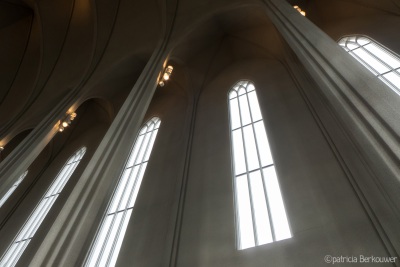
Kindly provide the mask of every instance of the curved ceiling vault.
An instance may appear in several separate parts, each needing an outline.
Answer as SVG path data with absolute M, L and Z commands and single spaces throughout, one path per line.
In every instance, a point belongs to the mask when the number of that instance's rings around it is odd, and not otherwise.
M 243 5 L 239 5 L 235 3 L 228 5 L 221 9 L 211 10 L 199 17 L 197 21 L 187 22 L 187 15 L 184 14 L 185 18 L 180 18 L 178 13 L 177 21 L 187 26 L 185 28 L 178 24 L 173 35 L 173 39 L 171 45 L 170 61 L 178 63 L 181 71 L 185 71 L 189 77 L 190 85 L 186 88 L 194 94 L 198 91 L 209 81 L 228 66 L 240 61 L 257 60 L 264 59 L 281 61 L 283 52 L 281 40 L 275 28 L 267 16 L 259 2 Z
M 0 104 L 0 140 L 6 135 L 12 135 L 24 128 L 29 124 L 34 124 L 39 122 L 44 114 L 48 113 L 57 101 L 64 97 L 72 88 L 80 88 L 84 99 L 95 97 L 104 98 L 112 102 L 115 95 L 120 95 L 127 85 L 132 86 L 134 82 L 131 77 L 138 76 L 151 54 L 159 38 L 161 31 L 161 13 L 158 1 L 132 1 L 128 0 L 106 1 L 76 0 L 46 1 L 28 1 L 10 0 L 3 4 L 16 11 L 33 14 L 32 25 L 27 41 L 26 27 L 18 32 L 13 31 L 13 35 L 24 33 L 26 46 L 24 54 L 19 50 L 11 61 L 15 61 L 16 56 L 22 57 L 18 71 L 3 70 L 9 77 L 16 76 L 13 81 L 0 88 L 3 100 Z M 15 14 L 7 25 L 1 24 L 0 34 L 6 39 L 11 34 L 9 28 L 17 29 L 26 16 L 20 15 L 20 20 Z M 112 104 L 120 105 L 119 96 L 117 102 Z M 98 85 L 99 79 L 105 82 Z M 137 73 L 132 75 L 131 70 Z
M 82 0 L 39 1 L 21 0 L 2 0 L 0 6 L 7 16 L 2 16 L 0 32 L 1 37 L 9 42 L 1 43 L 2 58 L 8 63 L 6 68 L 0 68 L 0 75 L 5 78 L 0 82 L 0 139 L 4 138 L 5 134 L 14 135 L 30 125 L 38 123 L 47 112 L 73 88 L 80 88 L 83 100 L 95 97 L 107 99 L 116 111 L 140 74 L 162 36 L 164 30 L 163 21 L 174 21 L 169 47 L 171 61 L 180 66 L 181 71 L 185 71 L 184 80 L 180 84 L 195 92 L 227 66 L 235 62 L 256 59 L 267 59 L 282 60 L 282 40 L 265 13 L 262 1 L 222 0 L 193 1 L 189 0 L 166 1 L 162 0 L 136 1 L 126 0 L 104 1 Z M 397 2 L 392 0 L 383 0 L 378 4 L 372 0 L 343 0 L 333 1 L 289 0 L 291 4 L 303 5 L 307 12 L 307 17 L 333 37 L 341 35 L 338 29 L 348 29 L 348 27 L 337 27 L 337 21 L 347 21 L 351 19 L 350 13 L 358 17 L 388 14 L 397 22 Z M 400 43 L 393 34 L 385 34 L 389 47 L 396 51 Z M 369 25 L 372 31 L 380 26 Z M 350 8 L 343 11 L 343 4 Z M 171 11 L 176 3 L 176 12 Z

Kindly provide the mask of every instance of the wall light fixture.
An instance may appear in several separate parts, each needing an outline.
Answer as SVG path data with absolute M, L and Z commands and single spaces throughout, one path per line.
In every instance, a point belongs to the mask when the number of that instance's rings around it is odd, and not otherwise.
M 169 65 L 169 66 L 166 67 L 162 76 L 158 84 L 162 87 L 164 86 L 166 81 L 169 80 L 170 77 L 172 73 L 173 69 L 173 67 Z
M 306 16 L 306 12 L 302 10 L 299 6 L 295 5 L 296 6 L 293 6 L 301 15 Z
M 78 115 L 74 112 L 73 112 L 69 114 L 64 118 L 65 119 L 60 120 L 58 131 L 61 132 L 63 132 L 65 128 L 69 126 L 76 117 Z

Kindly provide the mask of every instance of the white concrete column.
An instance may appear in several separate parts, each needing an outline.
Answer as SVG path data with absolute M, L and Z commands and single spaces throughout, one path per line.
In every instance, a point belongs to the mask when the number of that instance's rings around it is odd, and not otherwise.
M 325 128 L 330 130 L 326 132 L 338 157 L 354 189 L 386 247 L 392 254 L 398 255 L 400 251 L 400 107 L 400 97 L 365 68 L 364 68 L 333 40 L 305 17 L 301 16 L 297 11 L 284 0 L 264 0 L 266 12 L 293 52 L 313 79 L 313 89 L 308 88 L 303 91 L 310 95 L 316 88 L 324 104 L 311 103 Z M 322 117 L 323 109 L 328 110 L 333 118 L 330 122 Z M 333 123 L 341 128 L 332 129 Z
M 156 49 L 131 91 L 103 139 L 83 173 L 70 196 L 45 237 L 34 257 L 29 263 L 22 258 L 23 263 L 33 266 L 74 266 L 82 263 L 98 226 L 107 203 L 117 183 L 138 131 L 156 88 L 158 79 L 165 66 L 166 58 L 166 41 L 164 40 Z

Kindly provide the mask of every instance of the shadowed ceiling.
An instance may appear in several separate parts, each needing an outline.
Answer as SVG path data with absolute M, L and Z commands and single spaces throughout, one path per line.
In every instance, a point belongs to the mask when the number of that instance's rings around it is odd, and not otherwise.
M 73 88 L 79 88 L 85 99 L 100 98 L 110 102 L 113 110 L 117 111 L 143 69 L 165 31 L 165 21 L 174 21 L 173 30 L 170 42 L 170 59 L 187 72 L 191 79 L 211 66 L 210 75 L 215 75 L 229 64 L 236 61 L 260 58 L 282 60 L 282 41 L 263 9 L 262 1 L 218 0 L 197 1 L 189 0 L 164 1 L 160 0 L 137 1 L 125 0 L 110 1 L 68 0 L 53 1 L 15 0 L 1 0 L 0 5 L 0 59 L 2 63 L 0 69 L 0 139 L 10 139 L 25 129 L 34 127 L 49 110 Z M 343 35 L 361 31 L 372 36 L 376 39 L 383 39 L 392 50 L 400 51 L 400 41 L 393 34 L 389 35 L 382 25 L 389 23 L 397 23 L 400 12 L 399 3 L 393 0 L 339 0 L 335 1 L 323 0 L 289 0 L 290 5 L 298 5 L 307 12 L 307 17 L 335 39 Z

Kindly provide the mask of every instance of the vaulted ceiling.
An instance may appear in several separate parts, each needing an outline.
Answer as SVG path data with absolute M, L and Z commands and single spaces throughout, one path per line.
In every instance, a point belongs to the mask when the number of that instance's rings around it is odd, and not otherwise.
M 1 0 L 0 5 L 0 62 L 0 138 L 9 140 L 20 133 L 35 126 L 45 114 L 73 88 L 80 88 L 84 99 L 102 99 L 112 114 L 117 111 L 167 29 L 172 22 L 173 29 L 169 45 L 170 60 L 186 73 L 182 79 L 191 80 L 190 91 L 199 86 L 207 71 L 207 75 L 212 77 L 232 62 L 260 58 L 282 61 L 282 39 L 265 13 L 262 1 L 218 0 L 197 1 L 189 0 L 154 0 L 142 1 L 120 0 L 116 1 L 62 0 L 58 1 L 42 0 Z M 399 23 L 400 4 L 393 0 L 317 0 L 290 0 L 289 4 L 301 6 L 307 13 L 307 17 L 335 39 L 343 35 L 362 32 L 383 40 L 387 46 L 396 51 L 400 51 L 400 41 L 398 37 L 388 33 L 384 25 Z M 188 81 L 181 81 L 181 86 L 188 86 Z

